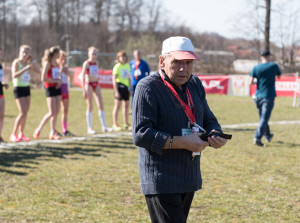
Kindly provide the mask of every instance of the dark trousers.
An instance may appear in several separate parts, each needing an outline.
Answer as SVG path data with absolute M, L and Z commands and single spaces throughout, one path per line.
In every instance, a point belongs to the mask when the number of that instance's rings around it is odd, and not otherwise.
M 270 135 L 270 129 L 268 123 L 269 120 L 274 106 L 274 98 L 262 98 L 258 99 L 255 99 L 256 106 L 260 117 L 259 127 L 258 125 L 254 138 L 257 140 L 261 140 L 261 139 L 264 135 L 267 139 Z
M 188 192 L 190 193 L 174 194 L 163 194 L 149 195 L 145 195 L 147 205 L 150 216 L 152 223 L 186 223 L 189 212 L 194 195 L 194 192 Z

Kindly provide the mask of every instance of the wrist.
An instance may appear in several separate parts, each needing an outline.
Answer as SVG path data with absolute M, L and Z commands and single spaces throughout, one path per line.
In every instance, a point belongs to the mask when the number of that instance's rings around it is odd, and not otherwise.
M 173 136 L 171 134 L 169 141 L 169 149 L 172 149 L 173 140 Z

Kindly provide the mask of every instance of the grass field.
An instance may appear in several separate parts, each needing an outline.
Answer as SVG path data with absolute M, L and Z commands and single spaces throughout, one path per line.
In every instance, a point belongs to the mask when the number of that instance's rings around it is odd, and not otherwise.
M 0 149 L 0 222 L 113 222 L 150 222 L 145 202 L 140 190 L 137 162 L 138 153 L 137 149 L 133 144 L 130 136 L 123 135 L 119 136 L 91 137 L 86 140 L 75 141 L 59 144 L 41 142 L 36 145 L 29 146 L 18 146 Z M 273 141 L 263 148 L 252 146 L 252 139 L 256 127 L 243 127 L 236 129 L 224 129 L 225 132 L 233 134 L 233 138 L 224 148 L 217 150 L 207 148 L 202 154 L 201 166 L 203 177 L 203 189 L 196 193 L 188 220 L 190 222 L 300 222 L 300 142 L 299 138 L 300 124 L 290 124 L 288 125 L 272 125 L 271 129 L 275 135 Z M 258 122 L 258 116 L 253 102 L 250 97 L 234 97 L 215 95 L 207 95 L 209 104 L 221 124 L 237 124 Z M 81 91 L 71 91 L 71 101 L 69 129 L 77 135 L 86 136 L 85 105 Z M 47 110 L 44 93 L 42 90 L 32 90 L 32 101 L 25 133 L 30 137 Z M 292 98 L 277 98 L 271 121 L 294 120 L 299 120 L 300 108 L 291 108 Z M 10 89 L 5 92 L 6 104 L 6 111 L 3 135 L 6 140 L 10 136 L 14 120 L 18 112 Z M 111 114 L 113 103 L 113 95 L 111 90 L 103 90 L 107 121 L 111 126 Z M 100 132 L 100 123 L 94 108 L 94 129 Z M 44 128 L 41 137 L 46 139 L 49 133 L 49 125 Z M 57 127 L 60 131 L 60 122 Z

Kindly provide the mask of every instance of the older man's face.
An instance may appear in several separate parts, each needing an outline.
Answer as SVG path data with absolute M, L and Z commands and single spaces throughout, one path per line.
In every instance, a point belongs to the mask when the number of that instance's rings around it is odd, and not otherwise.
M 134 55 L 135 60 L 140 60 L 141 58 L 141 52 L 140 51 L 136 51 L 135 50 Z
M 170 79 L 176 86 L 180 87 L 188 81 L 192 73 L 193 67 L 193 60 L 177 60 L 172 56 L 170 55 L 165 58 L 161 57 L 160 58 L 160 63 L 161 67 L 165 72 L 166 74 Z

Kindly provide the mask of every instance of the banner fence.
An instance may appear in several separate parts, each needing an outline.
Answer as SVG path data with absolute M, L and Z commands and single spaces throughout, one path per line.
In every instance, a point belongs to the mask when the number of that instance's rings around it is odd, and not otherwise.
M 249 85 L 249 75 L 241 75 L 231 74 L 227 75 L 223 74 L 195 74 L 201 80 L 207 94 L 222 94 L 236 96 L 249 96 L 255 94 L 256 89 L 256 85 Z M 275 83 L 277 96 L 283 96 L 294 97 L 294 106 L 299 105 L 300 101 L 300 78 L 298 73 L 294 73 L 292 74 L 282 74 L 280 79 L 276 79 Z M 113 88 L 112 81 L 112 70 L 98 70 L 98 81 L 101 88 Z M 81 87 L 81 79 L 80 77 L 81 67 L 77 67 L 72 69 L 74 71 L 73 80 L 73 84 L 77 86 Z

